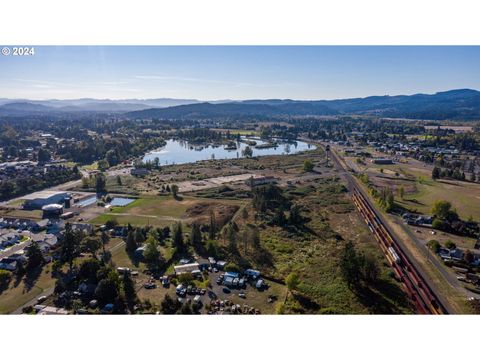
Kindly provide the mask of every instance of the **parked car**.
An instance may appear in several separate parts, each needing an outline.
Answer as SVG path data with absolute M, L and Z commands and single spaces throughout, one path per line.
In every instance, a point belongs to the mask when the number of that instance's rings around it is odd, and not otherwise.
M 37 299 L 37 303 L 41 303 L 45 301 L 47 298 L 47 296 L 41 296 Z
M 147 289 L 152 289 L 156 288 L 156 287 L 155 283 L 149 282 L 148 282 L 144 284 L 144 288 Z
M 118 273 L 122 274 L 129 273 L 131 272 L 130 268 L 126 267 L 118 267 L 117 270 Z
M 101 309 L 101 313 L 105 314 L 109 314 L 113 313 L 114 307 L 114 305 L 112 304 L 107 304 Z
M 186 290 L 184 286 L 185 285 L 179 284 L 176 288 L 176 294 L 179 296 L 185 296 L 186 292 Z

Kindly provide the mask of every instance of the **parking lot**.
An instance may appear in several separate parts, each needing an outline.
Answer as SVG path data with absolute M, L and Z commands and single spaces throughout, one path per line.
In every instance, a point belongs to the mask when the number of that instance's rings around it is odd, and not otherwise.
M 274 314 L 277 303 L 284 300 L 286 295 L 286 287 L 283 285 L 267 281 L 265 287 L 260 290 L 256 288 L 256 281 L 246 281 L 244 287 L 228 287 L 218 282 L 219 277 L 225 275 L 224 271 L 215 272 L 203 272 L 203 281 L 198 280 L 194 281 L 197 286 L 183 286 L 184 291 L 180 295 L 176 291 L 176 286 L 172 282 L 166 287 L 162 285 L 161 280 L 151 280 L 154 285 L 150 290 L 143 286 L 138 292 L 138 297 L 144 300 L 147 299 L 153 303 L 160 304 L 166 294 L 170 295 L 173 299 L 177 298 L 183 303 L 194 303 L 196 298 L 201 306 L 200 313 L 206 314 Z M 209 286 L 199 285 L 204 283 L 208 277 L 209 282 Z

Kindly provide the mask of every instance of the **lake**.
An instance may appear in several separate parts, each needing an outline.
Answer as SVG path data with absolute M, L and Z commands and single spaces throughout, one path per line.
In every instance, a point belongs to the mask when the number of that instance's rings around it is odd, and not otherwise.
M 222 146 L 205 145 L 207 146 L 190 145 L 187 141 L 169 139 L 164 147 L 157 149 L 146 154 L 143 159 L 143 162 L 151 161 L 152 162 L 158 157 L 160 165 L 166 165 L 192 163 L 203 160 L 218 159 L 230 159 L 243 157 L 241 152 L 248 145 L 242 142 L 237 143 L 237 149 L 233 150 L 227 150 Z M 314 150 L 316 146 L 301 141 L 297 141 L 293 143 L 288 143 L 277 140 L 277 147 L 257 149 L 251 146 L 253 152 L 253 156 L 278 155 L 294 154 L 300 152 L 308 150 Z M 254 140 L 259 146 L 266 143 L 256 138 L 249 138 L 245 140 Z

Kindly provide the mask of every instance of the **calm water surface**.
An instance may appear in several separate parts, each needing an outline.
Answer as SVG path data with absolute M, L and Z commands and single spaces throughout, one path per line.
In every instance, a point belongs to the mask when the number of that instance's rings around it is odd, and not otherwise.
M 222 146 L 194 146 L 185 141 L 176 140 L 170 139 L 165 146 L 148 153 L 143 157 L 143 162 L 152 161 L 158 157 L 160 165 L 182 164 L 205 160 L 216 159 L 229 159 L 242 157 L 242 151 L 248 145 L 241 142 L 237 144 L 237 150 L 227 150 Z M 294 154 L 303 151 L 310 150 L 314 150 L 316 146 L 301 141 L 297 141 L 293 143 L 285 143 L 277 140 L 278 144 L 275 148 L 258 149 L 252 146 L 253 156 L 278 155 Z M 265 144 L 260 139 L 248 139 L 255 141 L 258 145 Z

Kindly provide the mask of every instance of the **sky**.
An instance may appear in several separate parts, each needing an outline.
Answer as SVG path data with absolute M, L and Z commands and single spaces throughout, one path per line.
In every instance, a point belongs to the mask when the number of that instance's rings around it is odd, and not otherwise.
M 34 56 L 0 56 L 0 98 L 8 98 L 40 100 L 47 99 L 75 99 L 80 98 L 119 99 L 171 98 L 211 100 L 273 99 L 331 99 L 400 94 L 429 93 L 464 88 L 480 90 L 480 47 L 434 47 L 422 46 L 418 47 L 310 46 L 301 47 L 237 46 L 227 47 L 217 46 L 178 47 L 156 46 L 151 47 L 133 46 L 108 47 L 102 46 L 36 46 Z

